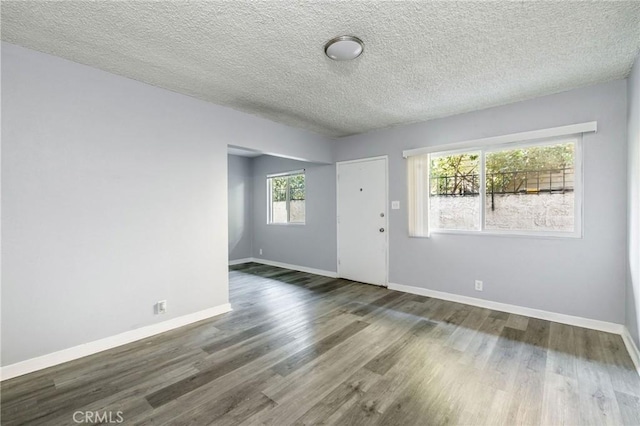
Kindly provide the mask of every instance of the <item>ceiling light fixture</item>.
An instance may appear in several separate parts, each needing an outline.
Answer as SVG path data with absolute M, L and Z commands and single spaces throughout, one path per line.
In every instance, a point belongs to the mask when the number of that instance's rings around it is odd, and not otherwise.
M 344 36 L 340 36 L 328 41 L 325 46 L 325 53 L 330 59 L 338 61 L 352 60 L 361 55 L 364 49 L 364 43 L 358 37 L 345 35 Z

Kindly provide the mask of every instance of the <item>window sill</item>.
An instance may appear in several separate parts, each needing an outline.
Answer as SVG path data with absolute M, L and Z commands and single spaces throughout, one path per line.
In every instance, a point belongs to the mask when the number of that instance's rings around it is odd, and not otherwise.
M 538 232 L 498 231 L 479 231 L 457 230 L 432 230 L 429 236 L 416 236 L 410 238 L 429 238 L 435 235 L 448 235 L 479 236 L 502 237 L 522 238 L 545 239 L 551 239 L 555 240 L 560 239 L 568 239 L 570 240 L 583 239 L 583 236 L 581 232 L 568 233 L 546 232 L 542 231 Z
M 304 226 L 307 224 L 305 223 L 267 223 L 268 226 L 293 226 L 295 227 L 300 226 Z

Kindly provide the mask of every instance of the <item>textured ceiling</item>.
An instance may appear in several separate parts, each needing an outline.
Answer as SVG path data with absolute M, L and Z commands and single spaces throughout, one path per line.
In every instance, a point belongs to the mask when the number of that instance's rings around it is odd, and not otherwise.
M 264 117 L 331 136 L 341 136 L 399 124 L 425 120 L 517 101 L 599 82 L 626 77 L 640 46 L 640 2 L 490 2 L 274 1 L 237 1 L 201 2 L 111 2 L 52 2 L 2 1 L 1 6 L 3 40 Z M 324 56 L 323 46 L 326 41 L 342 33 L 356 35 L 366 43 L 363 55 L 352 62 L 333 62 Z

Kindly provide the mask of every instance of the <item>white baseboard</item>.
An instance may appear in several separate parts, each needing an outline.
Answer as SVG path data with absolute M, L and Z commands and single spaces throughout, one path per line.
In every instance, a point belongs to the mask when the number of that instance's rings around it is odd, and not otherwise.
M 242 258 L 244 259 L 229 260 L 229 266 L 241 264 L 248 263 L 253 261 L 253 258 Z
M 485 308 L 531 317 L 576 326 L 622 335 L 625 328 L 622 324 L 608 322 L 563 314 L 530 308 L 460 295 L 432 290 L 418 287 L 389 283 L 388 289 L 395 290 L 450 301 Z
M 640 351 L 636 345 L 627 327 L 624 327 L 624 332 L 622 333 L 622 337 L 626 347 L 633 362 L 639 375 L 640 375 Z
M 279 262 L 265 259 L 257 258 L 248 258 L 235 261 L 230 261 L 228 265 L 236 265 L 236 264 L 253 262 L 262 264 L 272 266 L 303 272 L 334 278 L 337 278 L 337 272 L 323 270 L 296 265 Z M 236 262 L 238 263 L 231 263 Z
M 231 305 L 227 303 L 200 311 L 136 329 L 98 340 L 23 361 L 0 368 L 0 377 L 2 381 L 77 359 L 136 341 L 206 319 L 231 311 Z

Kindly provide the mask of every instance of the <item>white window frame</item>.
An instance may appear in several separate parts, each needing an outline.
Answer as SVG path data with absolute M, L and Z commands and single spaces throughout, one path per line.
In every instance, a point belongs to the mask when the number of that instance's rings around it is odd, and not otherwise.
M 429 155 L 428 164 L 430 163 L 430 155 L 437 154 L 438 156 L 480 151 L 480 215 L 480 230 L 459 230 L 431 229 L 429 225 L 429 217 L 423 226 L 426 230 L 423 235 L 409 235 L 415 238 L 429 238 L 432 233 L 439 234 L 483 235 L 496 236 L 527 237 L 556 238 L 583 238 L 583 198 L 584 192 L 583 153 L 583 133 L 597 131 L 597 121 L 534 131 L 480 139 L 453 144 L 407 150 L 402 153 L 404 158 L 416 155 Z M 563 143 L 574 142 L 574 232 L 517 230 L 486 230 L 485 225 L 486 191 L 485 184 L 485 157 L 487 153 L 524 147 L 559 144 Z M 427 196 L 423 206 L 428 210 L 431 197 Z M 430 180 L 426 182 L 430 189 Z M 426 177 L 430 179 L 429 170 Z
M 284 226 L 304 226 L 306 223 L 306 169 L 301 169 L 292 171 L 279 173 L 269 174 L 266 177 L 267 203 L 267 225 Z M 304 222 L 290 222 L 290 201 L 289 180 L 287 180 L 286 199 L 287 222 L 279 223 L 272 222 L 272 207 L 273 209 L 272 196 L 271 179 L 273 178 L 294 176 L 297 175 L 304 175 L 305 179 L 305 218 Z

